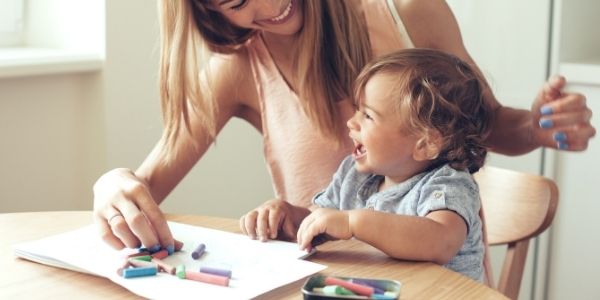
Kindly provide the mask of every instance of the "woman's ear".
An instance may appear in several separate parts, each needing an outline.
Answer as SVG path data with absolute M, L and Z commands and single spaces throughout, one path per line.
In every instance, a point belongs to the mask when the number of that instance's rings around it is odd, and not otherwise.
M 437 158 L 441 150 L 442 146 L 442 139 L 440 134 L 436 131 L 429 131 L 426 135 L 417 141 L 413 150 L 413 158 L 417 161 L 433 160 Z

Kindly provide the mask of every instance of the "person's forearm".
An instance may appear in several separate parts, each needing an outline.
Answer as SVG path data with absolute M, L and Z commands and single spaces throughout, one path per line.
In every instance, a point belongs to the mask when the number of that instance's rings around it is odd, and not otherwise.
M 350 212 L 349 218 L 350 226 L 352 232 L 355 238 L 374 246 L 388 255 L 395 258 L 420 261 L 431 261 L 442 265 L 446 263 L 455 255 L 457 250 L 451 249 L 455 243 L 449 240 L 452 235 L 446 233 L 444 226 L 430 219 L 423 217 L 400 215 L 369 210 L 355 210 Z
M 486 141 L 489 146 L 491 151 L 506 155 L 519 155 L 527 153 L 538 148 L 539 144 L 534 141 L 532 131 L 532 119 L 531 112 L 527 110 L 499 106 L 495 111 L 490 134 Z

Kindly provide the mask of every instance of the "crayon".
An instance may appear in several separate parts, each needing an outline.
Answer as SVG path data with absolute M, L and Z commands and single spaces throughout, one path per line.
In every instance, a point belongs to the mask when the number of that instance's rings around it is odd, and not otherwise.
M 354 279 L 350 279 L 350 282 L 363 285 L 369 286 L 374 288 L 374 293 L 377 294 L 384 294 L 386 290 L 384 285 L 374 280 L 366 279 L 360 279 L 352 278 Z
M 159 270 L 169 274 L 174 275 L 176 270 L 175 267 L 172 266 L 168 264 L 160 259 L 156 258 L 153 258 L 152 261 L 154 263 L 158 266 Z
M 169 256 L 169 254 L 167 250 L 165 249 L 158 251 L 154 253 L 151 255 L 153 259 L 154 258 L 163 259 Z
M 194 259 L 198 259 L 204 253 L 206 245 L 202 243 L 201 242 L 191 254 L 192 258 Z
M 156 275 L 157 271 L 157 267 L 141 267 L 139 268 L 131 268 L 123 269 L 122 276 L 125 278 L 130 278 L 146 276 L 152 276 Z
M 221 276 L 229 278 L 231 278 L 232 271 L 231 270 L 216 268 L 214 267 L 202 266 L 199 271 L 203 273 L 206 273 Z
M 328 276 L 327 278 L 326 276 L 324 281 L 326 285 L 338 285 L 343 287 L 357 294 L 368 296 L 370 297 L 374 292 L 374 288 L 369 286 L 361 285 L 337 278 Z
M 128 268 L 132 265 L 129 262 L 129 260 L 125 260 L 121 266 L 117 270 L 117 274 L 120 276 L 124 275 L 122 274 L 123 270 Z
M 147 261 L 150 262 L 152 258 L 153 257 L 149 255 L 145 255 L 143 256 L 136 256 L 131 258 L 131 259 Z
M 141 251 L 137 253 L 134 253 L 127 255 L 127 258 L 130 258 L 137 257 L 150 255 L 151 254 L 147 251 Z
M 129 259 L 129 264 L 134 267 L 138 268 L 143 267 L 153 267 L 157 268 L 158 267 L 155 263 L 147 261 L 135 259 Z
M 323 288 L 322 290 L 324 295 L 356 295 L 353 292 L 345 288 L 338 285 L 328 285 L 324 287 Z
M 188 279 L 206 283 L 224 286 L 229 286 L 229 278 L 221 276 L 210 274 L 192 271 L 185 271 L 185 278 Z
M 176 267 L 176 274 L 180 279 L 184 279 L 186 278 L 185 265 L 181 264 Z

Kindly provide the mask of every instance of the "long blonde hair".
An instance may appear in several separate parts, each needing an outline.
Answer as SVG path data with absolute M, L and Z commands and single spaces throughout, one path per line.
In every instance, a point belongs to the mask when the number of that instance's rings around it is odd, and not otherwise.
M 199 72 L 206 63 L 212 53 L 232 53 L 238 51 L 256 32 L 230 24 L 221 14 L 208 8 L 210 0 L 159 0 L 161 32 L 160 95 L 165 129 L 163 135 L 164 151 L 168 160 L 177 154 L 172 152 L 178 135 L 184 129 L 192 131 L 189 120 L 190 108 L 199 115 L 201 128 L 207 132 L 210 139 L 216 137 L 216 126 L 215 122 L 217 111 L 216 99 L 210 97 L 209 86 L 200 86 Z M 362 18 L 352 4 L 337 0 L 304 0 L 304 24 L 299 36 L 296 60 L 293 65 L 299 82 L 299 93 L 304 111 L 312 124 L 323 135 L 329 138 L 339 138 L 346 131 L 336 106 L 337 102 L 350 96 L 352 85 L 354 80 L 362 68 L 371 58 L 371 50 L 366 26 L 361 22 Z

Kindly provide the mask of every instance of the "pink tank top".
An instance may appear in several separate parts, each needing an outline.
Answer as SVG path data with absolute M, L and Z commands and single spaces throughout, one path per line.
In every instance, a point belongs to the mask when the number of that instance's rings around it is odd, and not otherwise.
M 335 141 L 324 138 L 316 131 L 303 111 L 297 94 L 290 88 L 277 67 L 260 34 L 247 43 L 252 72 L 255 80 L 261 109 L 262 129 L 265 159 L 271 176 L 276 197 L 297 205 L 308 207 L 314 195 L 327 186 L 342 159 L 352 152 L 352 144 L 350 139 L 345 140 L 341 147 L 337 147 Z M 403 28 L 402 24 L 397 24 L 385 1 L 377 0 L 364 0 L 362 9 L 368 28 L 373 51 L 376 56 L 412 45 L 405 32 L 397 28 Z M 350 101 L 344 100 L 338 103 L 342 118 L 340 120 L 344 125 L 354 112 Z

